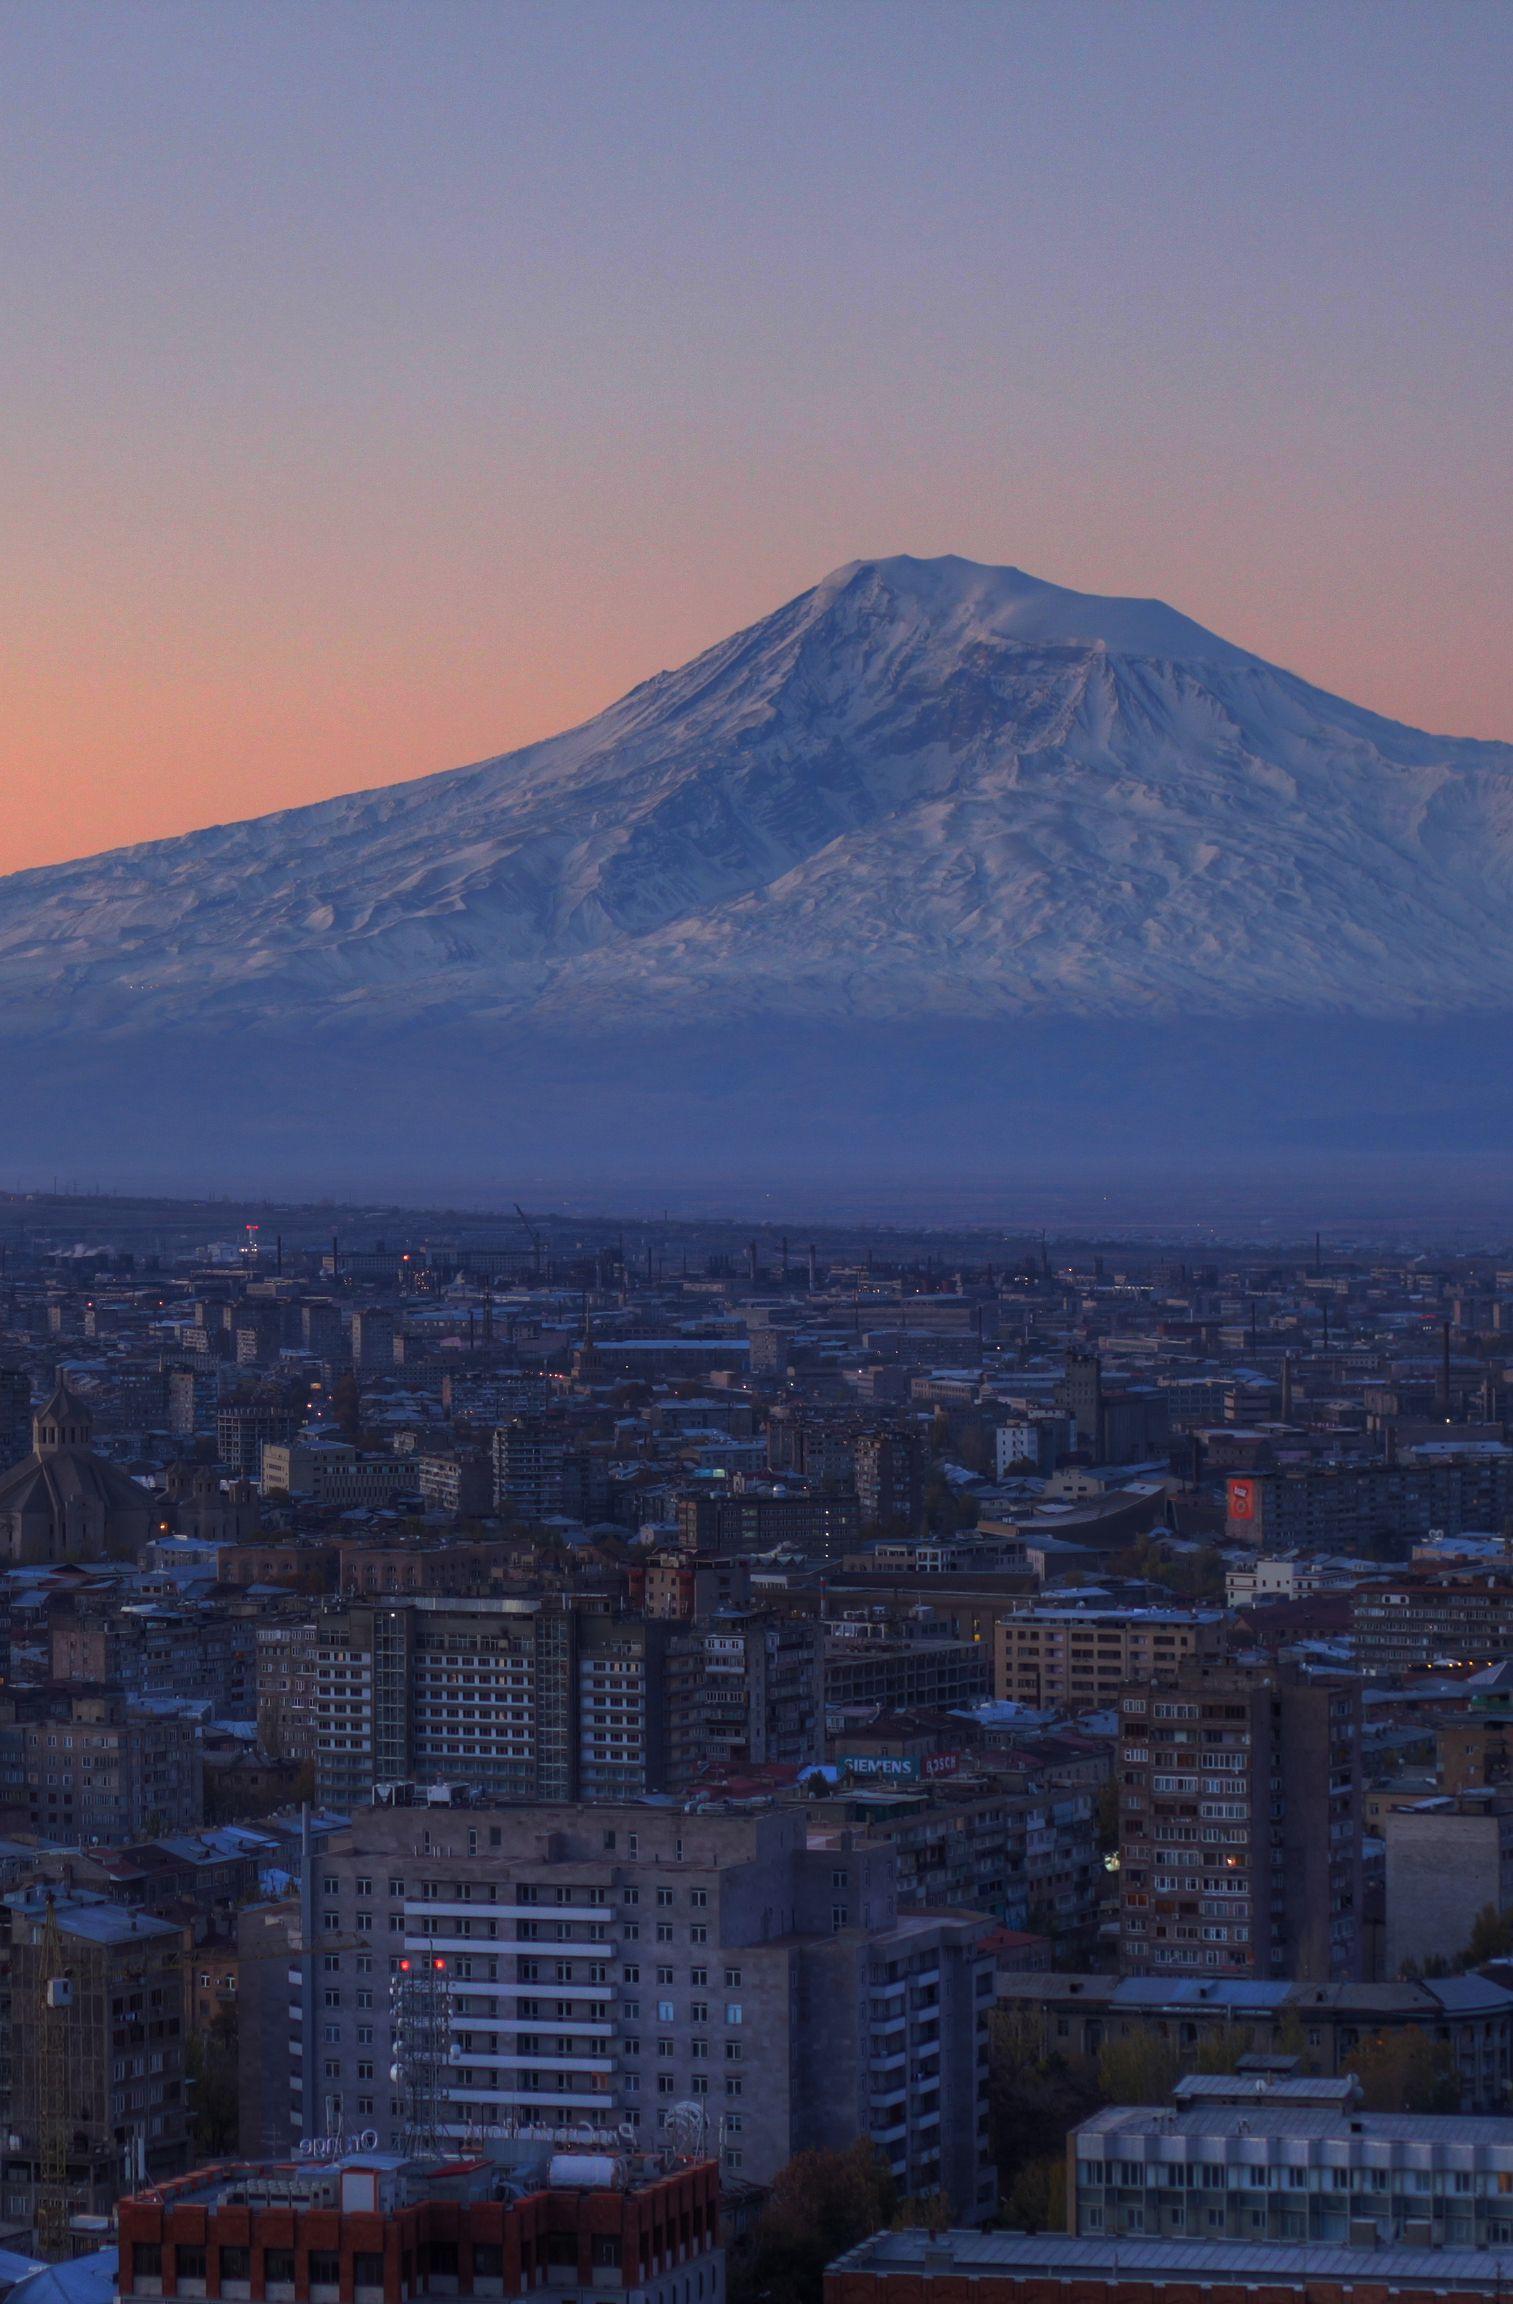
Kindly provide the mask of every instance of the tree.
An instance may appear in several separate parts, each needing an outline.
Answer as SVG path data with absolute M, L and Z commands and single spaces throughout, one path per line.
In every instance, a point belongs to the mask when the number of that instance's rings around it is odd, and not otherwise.
M 1500 1910 L 1490 1902 L 1477 1913 L 1465 1951 L 1457 1965 L 1463 1968 L 1478 1967 L 1491 1960 L 1506 1958 L 1513 1949 L 1513 1912 Z
M 835 2257 L 889 2224 L 896 2209 L 896 2191 L 887 2161 L 869 2139 L 861 2138 L 846 2151 L 807 2151 L 796 2156 L 779 2173 L 754 2226 L 750 2256 L 732 2280 L 737 2304 L 821 2304 L 825 2267 Z
M 891 2220 L 892 2229 L 899 2231 L 921 2230 L 938 2231 L 949 2228 L 955 2220 L 955 2210 L 949 2195 L 942 2190 L 936 2189 L 925 2193 L 908 2195 L 898 2203 Z
M 991 2141 L 1002 2194 L 1008 2198 L 1021 2172 L 1063 2145 L 1070 2130 L 1107 2100 L 1100 2091 L 1097 2066 L 1087 2058 L 1070 2059 L 1047 2051 L 1042 2022 L 1033 2012 L 1001 2009 L 990 2014 L 988 2096 Z
M 1451 2047 L 1416 2027 L 1397 2027 L 1368 2036 L 1349 2057 L 1349 2067 L 1361 2084 L 1366 2110 L 1400 2113 L 1454 2113 L 1461 2108 L 1461 2083 Z
M 235 2150 L 238 2141 L 239 2109 L 237 2012 L 233 2006 L 220 2009 L 208 2028 L 193 2031 L 186 2045 L 185 2062 L 190 2089 L 191 2131 L 196 2148 L 202 2159 L 220 2158 Z
M 1165 2103 L 1182 2074 L 1183 2060 L 1175 2044 L 1146 2027 L 1105 2042 L 1098 2060 L 1098 2084 L 1102 2101 L 1111 2104 L 1152 2105 Z
M 1014 2180 L 1003 2205 L 1004 2220 L 1010 2228 L 1032 2232 L 1047 2230 L 1065 2231 L 1067 2225 L 1066 2162 L 1064 2155 L 1046 2155 L 1027 2164 Z

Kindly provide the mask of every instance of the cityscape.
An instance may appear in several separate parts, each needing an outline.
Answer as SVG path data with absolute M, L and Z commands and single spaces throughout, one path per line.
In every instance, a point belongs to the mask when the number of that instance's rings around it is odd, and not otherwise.
M 1513 469 L 1508 350 L 1513 14 L 1489 0 L 533 0 L 10 0 L 0 14 L 0 374 L 0 2304 L 1508 2304 L 1513 2294 Z
M 668 1221 L 655 1235 L 517 1210 L 508 1223 L 389 1211 L 60 1201 L 35 1194 L 0 1209 L 3 1601 L 4 2247 L 65 2259 L 118 2227 L 122 2294 L 168 2294 L 167 2276 L 276 2287 L 278 2252 L 357 2254 L 327 2285 L 385 2286 L 394 2231 L 445 2229 L 500 2281 L 531 2285 L 531 2251 L 609 2286 L 608 2246 L 640 2252 L 642 2286 L 696 2261 L 738 2283 L 784 2261 L 784 2183 L 824 2192 L 863 2144 L 888 2224 L 1017 2231 L 1010 2253 L 952 2238 L 951 2277 L 1157 2279 L 1200 2239 L 1225 2285 L 1289 2240 L 1342 2251 L 1392 2242 L 1428 2255 L 1438 2287 L 1479 2292 L 1513 2230 L 1513 1442 L 1509 1442 L 1513 1256 L 1159 1247 L 1002 1234 L 781 1233 Z M 843 2254 L 841 2284 L 920 2276 L 906 2227 Z

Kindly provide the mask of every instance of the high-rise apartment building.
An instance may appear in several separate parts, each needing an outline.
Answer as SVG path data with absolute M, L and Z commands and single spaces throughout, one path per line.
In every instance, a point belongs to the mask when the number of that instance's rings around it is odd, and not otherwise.
M 502 1799 L 624 1799 L 667 1787 L 669 1762 L 663 1667 L 675 1626 L 612 1615 L 602 1600 L 575 1602 L 551 1598 L 422 1598 L 393 1604 L 359 1604 L 319 1620 L 315 1655 L 313 1715 L 318 1796 L 339 1806 L 361 1803 L 382 1783 L 451 1781 Z
M 1120 1698 L 1119 1749 L 1121 1963 L 1131 1973 L 1185 1972 L 1322 1982 L 1354 1980 L 1361 1972 L 1361 1683 L 1341 1676 L 1306 1679 L 1293 1669 L 1192 1664 L 1162 1682 L 1127 1686 Z
M 995 2201 L 986 2121 L 986 2022 L 993 1982 L 980 1915 L 897 1912 L 892 1849 L 809 1848 L 801 1809 L 708 1815 L 654 1805 L 362 1810 L 314 1861 L 307 1941 L 334 1947 L 309 1963 L 289 2040 L 290 2134 L 375 2130 L 384 2146 L 398 2139 L 417 2084 L 440 2101 L 444 2133 L 507 2131 L 522 2122 L 572 2123 L 610 2137 L 629 2129 L 653 2146 L 675 2106 L 700 2105 L 730 2175 L 766 2183 L 797 2150 L 875 2139 L 904 2191 L 947 2190 L 958 2218 L 982 2220 Z M 396 2056 L 392 2011 L 410 1990 L 405 1963 L 427 1965 L 435 2022 L 402 2030 Z
M 6 1898 L 0 1912 L 0 1986 L 6 2114 L 0 2169 L 7 2221 L 12 2227 L 33 2222 L 44 2187 L 61 2181 L 67 2213 L 107 2217 L 126 2180 L 153 2181 L 177 2174 L 189 2161 L 189 2121 L 184 2054 L 182 1935 L 179 1926 L 82 1891 L 54 1893 L 36 1887 Z M 61 2171 L 50 2169 L 46 2127 L 49 2092 L 57 2088 L 59 2071 L 68 2093 Z M 44 1988 L 56 1977 L 67 1996 L 44 2008 Z M 53 2023 L 56 2035 L 45 2047 L 42 2024 Z
M 859 1434 L 853 1445 L 856 1490 L 862 1524 L 869 1528 L 902 1527 L 913 1531 L 920 1524 L 924 1510 L 924 1449 L 918 1435 L 893 1429 Z
M 384 1783 L 452 1781 L 504 1800 L 623 1800 L 688 1786 L 708 1762 L 814 1761 L 824 1754 L 820 1626 L 748 1610 L 698 1623 L 616 1614 L 601 1596 L 549 1597 L 449 1597 L 363 1602 L 321 1615 L 315 1627 L 311 1709 L 318 1795 L 338 1808 L 363 1803 Z
M 32 1448 L 32 1415 L 30 1379 L 24 1369 L 0 1368 L 0 1471 L 7 1470 L 25 1459 Z

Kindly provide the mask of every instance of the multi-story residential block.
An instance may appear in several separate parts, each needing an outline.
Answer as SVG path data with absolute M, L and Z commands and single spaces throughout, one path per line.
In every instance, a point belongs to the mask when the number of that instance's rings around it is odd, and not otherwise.
M 853 1449 L 855 1486 L 862 1526 L 870 1529 L 896 1527 L 912 1530 L 918 1526 L 924 1513 L 924 1446 L 918 1434 L 900 1430 L 866 1431 L 855 1438 Z
M 234 1477 L 257 1479 L 261 1474 L 264 1445 L 287 1443 L 295 1439 L 303 1418 L 292 1406 L 263 1402 L 226 1403 L 217 1409 L 215 1420 L 217 1456 Z
M 386 2299 L 443 2296 L 465 2304 L 522 2304 L 544 2291 L 571 2304 L 719 2304 L 725 2290 L 718 2160 L 670 2153 L 630 2161 L 553 2150 L 549 2143 L 517 2141 L 437 2165 L 434 2158 L 348 2152 L 296 2168 L 251 2164 L 215 2166 L 121 2201 L 118 2304 L 153 2304 L 166 2295 L 202 2297 L 210 2304 L 271 2304 L 284 2293 L 384 2304 Z
M 388 1504 L 396 1497 L 419 1494 L 418 1466 L 414 1460 L 379 1454 L 363 1454 L 350 1444 L 326 1438 L 263 1443 L 259 1475 L 264 1493 L 280 1492 L 339 1509 Z
M 493 1501 L 492 1470 L 486 1457 L 459 1452 L 422 1454 L 416 1465 L 417 1486 L 423 1507 L 432 1510 L 440 1510 L 456 1516 L 479 1516 L 490 1511 Z
M 1079 1607 L 1047 1604 L 1000 1616 L 993 1631 L 993 1694 L 998 1698 L 1049 1710 L 1101 1708 L 1116 1701 L 1123 1684 L 1168 1676 L 1187 1661 L 1213 1661 L 1223 1654 L 1226 1635 L 1224 1612 L 1217 1609 Z
M 1013 1929 L 1044 1933 L 1067 1956 L 1086 1948 L 1095 1926 L 1102 1867 L 1091 1791 L 1018 1791 L 990 1778 L 969 1776 L 920 1784 L 850 1784 L 825 1799 L 802 1794 L 812 1847 L 823 1837 L 837 1845 L 888 1845 L 896 1852 L 899 1910 L 962 1908 L 984 1911 Z
M 9 1895 L 0 1906 L 4 1954 L 0 1969 L 0 2065 L 6 2078 L 4 2136 L 0 2140 L 0 2184 L 8 2223 L 33 2224 L 44 2184 L 58 2181 L 44 2135 L 50 2093 L 62 2082 L 67 2091 L 62 2184 L 68 2216 L 108 2217 L 125 2182 L 171 2178 L 188 2163 L 189 2117 L 185 2076 L 181 1930 L 165 1921 L 88 1894 L 31 1889 Z M 57 2027 L 49 2052 L 43 2052 L 42 2025 Z
M 1513 1570 L 1504 1567 L 1400 1573 L 1362 1587 L 1353 1595 L 1352 1622 L 1357 1663 L 1367 1676 L 1387 1677 L 1440 1665 L 1492 1665 L 1513 1652 Z
M 857 1496 L 848 1493 L 776 1494 L 745 1492 L 732 1495 L 683 1495 L 677 1500 L 676 1513 L 679 1547 L 689 1554 L 707 1555 L 766 1552 L 790 1545 L 816 1559 L 839 1559 L 854 1545 L 860 1525 Z
M 396 1359 L 396 1320 L 392 1311 L 376 1307 L 363 1307 L 353 1311 L 350 1324 L 350 1344 L 353 1367 L 364 1372 L 376 1372 L 393 1369 Z
M 1172 2107 L 1109 2107 L 1082 2123 L 1068 2139 L 1068 2219 L 1071 2230 L 1093 2236 L 1141 2235 L 1330 2246 L 1399 2243 L 1410 2248 L 1506 2248 L 1513 2244 L 1513 2138 L 1504 2119 L 1381 2114 L 1363 2111 L 1356 2081 L 1199 2075 L 1178 2083 Z
M 1164 1978 L 1067 1972 L 1022 1976 L 999 1969 L 998 2004 L 1032 2027 L 1033 2052 L 1096 2061 L 1106 2044 L 1140 2040 L 1191 2058 L 1208 2044 L 1231 2053 L 1238 2038 L 1256 2055 L 1302 2052 L 1310 2069 L 1330 2078 L 1347 2074 L 1362 2044 L 1381 2035 L 1412 2035 L 1446 2048 L 1459 2078 L 1462 2110 L 1489 2113 L 1505 2105 L 1513 2075 L 1513 1990 L 1483 1974 L 1370 1983 L 1301 1984 L 1293 1980 L 1197 1976 Z
M 260 1623 L 255 1630 L 256 1709 L 259 1747 L 272 1758 L 309 1762 L 315 1754 L 315 1697 L 318 1638 L 315 1621 L 294 1618 Z
M 833 1718 L 847 1707 L 876 1706 L 888 1710 L 946 1710 L 979 1702 L 989 1693 L 989 1661 L 986 1649 L 974 1640 L 953 1638 L 944 1626 L 926 1629 L 911 1637 L 858 1621 L 826 1624 L 825 1697 L 828 1715 Z
M 401 2134 L 407 2097 L 388 2075 L 396 2060 L 391 2009 L 405 1998 L 404 1963 L 428 1963 L 434 2025 L 448 2044 L 434 2062 L 444 2130 L 459 2139 L 524 2121 L 571 2122 L 610 2141 L 628 2129 L 653 2146 L 678 2105 L 706 2109 L 727 2175 L 765 2183 L 799 2150 L 874 2137 L 904 2191 L 946 2190 L 959 2217 L 981 2219 L 994 2203 L 986 2114 L 986 2018 L 993 1982 L 980 1916 L 897 1912 L 893 1852 L 809 1849 L 802 1812 L 781 1808 L 717 1816 L 658 1805 L 363 1810 L 324 1850 L 312 1873 L 307 1942 L 337 1947 L 312 1961 L 290 2034 L 290 2133 L 373 2129 L 385 2146 Z
M 444 1781 L 474 1787 L 497 1799 L 627 1798 L 668 1787 L 671 1742 L 665 1694 L 666 1659 L 677 1625 L 614 1616 L 602 1598 L 502 1597 L 424 1597 L 387 1604 L 362 1602 L 322 1616 L 317 1627 L 313 1713 L 318 1794 L 341 1807 L 370 1799 L 376 1785 Z
M 825 1746 L 825 1654 L 823 1629 L 815 1620 L 750 1609 L 726 1609 L 682 1630 L 673 1648 L 681 1664 L 669 1732 L 676 1745 L 675 1783 L 686 1786 L 705 1768 L 821 1761 Z
M 1098 1463 L 1111 1465 L 1133 1463 L 1164 1455 L 1170 1438 L 1170 1410 L 1166 1393 L 1153 1387 L 1105 1380 L 1098 1350 L 1074 1348 L 1067 1354 L 1064 1377 L 1057 1388 L 1055 1407 L 1072 1420 L 1078 1445 Z
M 1469 1787 L 1457 1793 L 1383 1804 L 1381 1822 L 1385 1848 L 1386 1945 L 1384 1965 L 1390 1975 L 1398 1975 L 1407 1962 L 1454 1961 L 1466 1948 L 1477 1916 L 1488 1909 L 1501 1913 L 1513 1905 L 1513 1786 Z
M 13 1812 L 19 1808 L 29 1828 L 55 1839 L 119 1845 L 157 1833 L 193 1829 L 203 1818 L 202 1768 L 195 1729 L 185 1718 L 136 1704 L 115 1689 L 77 1689 L 57 1684 L 0 1693 L 0 1787 Z
M 219 1720 L 251 1720 L 256 1707 L 255 1623 L 250 1615 L 225 1607 L 167 1602 L 121 1606 L 114 1596 L 79 1597 L 65 1592 L 55 1596 L 48 1610 L 49 1676 L 53 1681 L 105 1684 L 136 1700 L 174 1700 L 210 1704 Z
M 31 1381 L 24 1368 L 0 1368 L 0 1473 L 25 1460 L 32 1447 L 32 1428 Z
M 1513 1510 L 1513 1449 L 1496 1442 L 1461 1448 L 1447 1442 L 1393 1463 L 1328 1464 L 1232 1477 L 1227 1484 L 1227 1533 L 1231 1542 L 1246 1542 L 1268 1550 L 1354 1551 L 1378 1537 L 1423 1538 L 1432 1528 L 1454 1536 L 1469 1530 L 1500 1530 Z
M 1360 1974 L 1362 1889 L 1360 1683 L 1340 1676 L 1309 1680 L 1292 1670 L 1189 1664 L 1164 1683 L 1132 1685 L 1121 1694 L 1119 1755 L 1121 1962 L 1131 1972 L 1203 1970 L 1224 1974 L 1347 1980 Z

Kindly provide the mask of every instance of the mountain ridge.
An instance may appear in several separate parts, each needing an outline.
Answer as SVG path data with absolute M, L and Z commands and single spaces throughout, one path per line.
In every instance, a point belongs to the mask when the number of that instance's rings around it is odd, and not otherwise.
M 0 966 L 15 1028 L 66 993 L 79 1027 L 126 1032 L 303 1010 L 309 1028 L 422 1016 L 594 1024 L 615 1016 L 953 1016 L 1309 1011 L 1420 1014 L 1513 1002 L 1513 747 L 1421 734 L 1314 689 L 1158 603 L 1082 594 L 972 562 L 854 561 L 774 612 L 556 738 L 461 768 L 0 880 Z
M 265 1183 L 490 1178 L 506 1160 L 537 1174 L 717 1173 L 739 1156 L 753 1174 L 999 1171 L 1005 1163 L 1170 1163 L 1177 1114 L 1184 1160 L 1301 1162 L 1476 1144 L 1499 1161 L 1513 1121 L 1513 746 L 1416 732 L 1310 686 L 1160 604 L 1080 594 L 967 561 L 860 560 L 561 735 L 481 763 L 0 879 L 0 1146 L 13 1173 L 99 1145 L 117 1174 L 148 1184 L 207 1173 L 202 1143 Z

